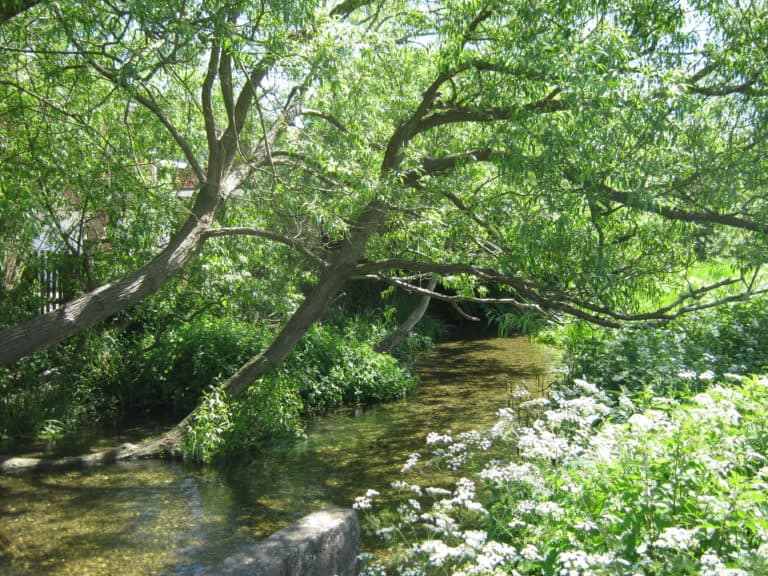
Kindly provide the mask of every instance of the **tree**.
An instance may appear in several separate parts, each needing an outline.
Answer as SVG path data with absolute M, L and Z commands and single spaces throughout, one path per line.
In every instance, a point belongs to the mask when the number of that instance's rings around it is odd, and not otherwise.
M 203 242 L 237 234 L 284 245 L 304 259 L 314 285 L 271 344 L 227 380 L 225 390 L 237 396 L 281 361 L 351 279 L 373 279 L 427 297 L 451 301 L 496 302 L 549 317 L 568 315 L 608 326 L 667 321 L 683 313 L 745 298 L 761 290 L 760 270 L 766 259 L 766 175 L 760 163 L 766 152 L 766 13 L 762 6 L 634 0 L 601 3 L 541 1 L 344 2 L 326 12 L 314 5 L 228 3 L 201 7 L 178 1 L 161 7 L 127 3 L 109 15 L 84 8 L 50 8 L 72 64 L 151 112 L 175 143 L 200 183 L 191 214 L 161 252 L 137 271 L 82 296 L 56 312 L 0 332 L 0 361 L 8 362 L 56 342 L 151 295 L 193 258 Z M 257 205 L 248 222 L 227 221 L 220 209 L 236 189 Z M 707 284 L 695 278 L 703 263 L 733 261 L 734 274 Z M 175 442 L 179 428 L 160 442 L 123 455 L 147 454 Z M 654 298 L 663 292 L 678 294 L 657 308 Z M 179 99 L 166 103 L 161 92 L 173 86 Z M 199 106 L 189 97 L 199 88 Z M 503 296 L 488 296 L 490 286 Z

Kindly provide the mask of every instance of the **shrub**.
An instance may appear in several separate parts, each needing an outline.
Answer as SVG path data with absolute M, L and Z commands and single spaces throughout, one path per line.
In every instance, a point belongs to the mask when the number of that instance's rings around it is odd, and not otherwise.
M 611 330 L 579 324 L 572 325 L 562 341 L 570 371 L 576 377 L 583 377 L 605 389 L 637 391 L 649 388 L 653 393 L 673 397 L 684 397 L 707 388 L 715 378 L 720 378 L 729 373 L 744 374 L 763 372 L 768 366 L 768 299 L 763 298 L 686 316 L 663 329 L 643 328 Z
M 271 378 L 249 389 L 240 399 L 229 399 L 219 386 L 212 387 L 204 393 L 193 419 L 182 440 L 182 452 L 187 460 L 207 463 L 245 456 L 252 452 L 257 452 L 265 439 L 280 437 L 299 437 L 302 432 L 300 414 L 302 404 L 294 389 L 281 385 L 280 379 Z
M 160 334 L 152 347 L 144 352 L 135 352 L 122 380 L 115 381 L 110 392 L 120 399 L 120 404 L 125 408 L 164 407 L 178 414 L 187 413 L 195 407 L 204 390 L 214 382 L 232 374 L 248 359 L 257 353 L 268 343 L 268 333 L 257 325 L 240 321 L 234 318 L 203 315 L 186 324 L 172 326 Z
M 329 324 L 315 325 L 281 366 L 269 378 L 277 378 L 292 382 L 302 398 L 307 409 L 327 409 L 347 404 L 367 404 L 401 398 L 414 388 L 417 382 L 416 377 L 391 356 L 375 352 L 366 338 L 379 337 L 380 333 L 376 327 L 358 322 L 353 322 L 342 328 Z
M 327 409 L 347 404 L 364 404 L 402 398 L 416 385 L 416 379 L 391 356 L 375 352 L 364 338 L 377 335 L 377 326 L 353 321 L 343 329 L 332 324 L 316 325 L 305 336 L 281 366 L 270 371 L 240 399 L 228 399 L 218 386 L 206 391 L 183 442 L 184 455 L 191 460 L 207 462 L 224 459 L 256 450 L 267 438 L 284 436 L 293 437 L 301 434 L 301 409 Z
M 86 331 L 73 340 L 58 346 L 50 351 L 39 352 L 21 360 L 9 368 L 0 368 L 0 437 L 12 437 L 33 436 L 52 441 L 62 436 L 76 432 L 85 426 L 115 418 L 116 407 L 103 389 L 104 382 L 111 380 L 119 373 L 121 362 L 121 344 L 107 332 Z

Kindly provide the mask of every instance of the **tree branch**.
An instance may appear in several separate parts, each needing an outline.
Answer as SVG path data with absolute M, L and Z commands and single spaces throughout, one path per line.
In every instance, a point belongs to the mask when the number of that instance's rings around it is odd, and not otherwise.
M 732 214 L 724 214 L 712 211 L 690 211 L 663 205 L 657 202 L 645 200 L 636 195 L 621 191 L 602 183 L 590 185 L 607 198 L 630 208 L 641 210 L 650 213 L 654 213 L 671 220 L 700 224 L 717 224 L 764 234 L 768 234 L 768 224 L 751 220 Z
M 205 231 L 203 235 L 205 239 L 239 235 L 242 236 L 253 236 L 266 239 L 286 245 L 302 255 L 320 267 L 325 268 L 329 264 L 324 260 L 316 255 L 300 242 L 293 238 L 261 229 L 249 227 L 225 227 L 221 228 L 213 228 Z
M 209 150 L 212 154 L 218 147 L 218 140 L 213 103 L 213 87 L 218 71 L 221 54 L 221 48 L 218 41 L 214 40 L 210 52 L 209 60 L 204 80 L 201 89 L 201 102 Z
M 310 109 L 305 109 L 302 111 L 302 115 L 307 116 L 311 116 L 320 118 L 326 121 L 335 127 L 343 133 L 348 135 L 351 134 L 350 130 L 340 121 L 336 117 L 332 115 L 318 110 Z
M 745 291 L 709 301 L 693 304 L 709 294 L 726 287 L 741 283 L 741 279 L 730 278 L 683 293 L 672 303 L 649 312 L 632 314 L 618 311 L 539 284 L 493 270 L 461 263 L 447 264 L 390 259 L 377 262 L 360 264 L 354 270 L 359 277 L 379 280 L 406 291 L 448 302 L 468 302 L 484 304 L 504 304 L 523 309 L 532 309 L 542 314 L 562 313 L 607 327 L 618 328 L 628 324 L 663 325 L 683 315 L 728 303 L 746 300 L 754 295 L 768 292 L 768 290 L 753 291 L 750 286 Z M 382 274 L 388 270 L 393 270 L 444 275 L 467 274 L 486 282 L 511 288 L 517 295 L 516 297 L 480 297 L 444 294 L 408 283 L 402 278 Z

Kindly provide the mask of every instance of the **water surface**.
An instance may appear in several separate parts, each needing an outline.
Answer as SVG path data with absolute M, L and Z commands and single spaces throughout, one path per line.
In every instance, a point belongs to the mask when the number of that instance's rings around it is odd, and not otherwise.
M 11 575 L 195 575 L 211 568 L 231 554 L 308 513 L 331 504 L 346 507 L 369 488 L 383 488 L 400 476 L 399 471 L 409 453 L 422 451 L 428 431 L 456 433 L 493 424 L 497 410 L 507 405 L 513 388 L 522 382 L 537 394 L 546 383 L 553 356 L 550 351 L 523 338 L 458 341 L 441 345 L 420 365 L 421 387 L 406 401 L 317 417 L 308 423 L 306 440 L 293 444 L 273 444 L 261 456 L 223 469 L 158 462 L 132 462 L 89 470 L 4 477 L 0 476 L 0 573 Z

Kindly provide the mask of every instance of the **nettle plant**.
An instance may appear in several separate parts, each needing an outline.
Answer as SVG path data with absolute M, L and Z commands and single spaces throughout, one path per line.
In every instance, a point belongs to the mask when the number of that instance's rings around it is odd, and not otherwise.
M 586 381 L 578 380 L 568 393 L 556 392 L 548 399 L 525 400 L 514 410 L 502 409 L 500 421 L 490 430 L 455 438 L 431 433 L 432 458 L 410 457 L 403 471 L 438 464 L 456 472 L 453 489 L 423 487 L 400 480 L 392 485 L 406 496 L 396 513 L 366 514 L 366 523 L 391 546 L 395 559 L 386 567 L 369 559 L 366 575 L 549 575 L 568 576 L 689 574 L 742 576 L 768 573 L 768 381 L 767 377 L 737 378 L 716 385 L 683 403 L 658 398 L 642 410 L 626 395 L 615 402 Z M 373 491 L 355 501 L 358 509 L 370 509 Z M 536 415 L 526 426 L 520 414 Z M 503 448 L 507 458 L 490 458 Z

